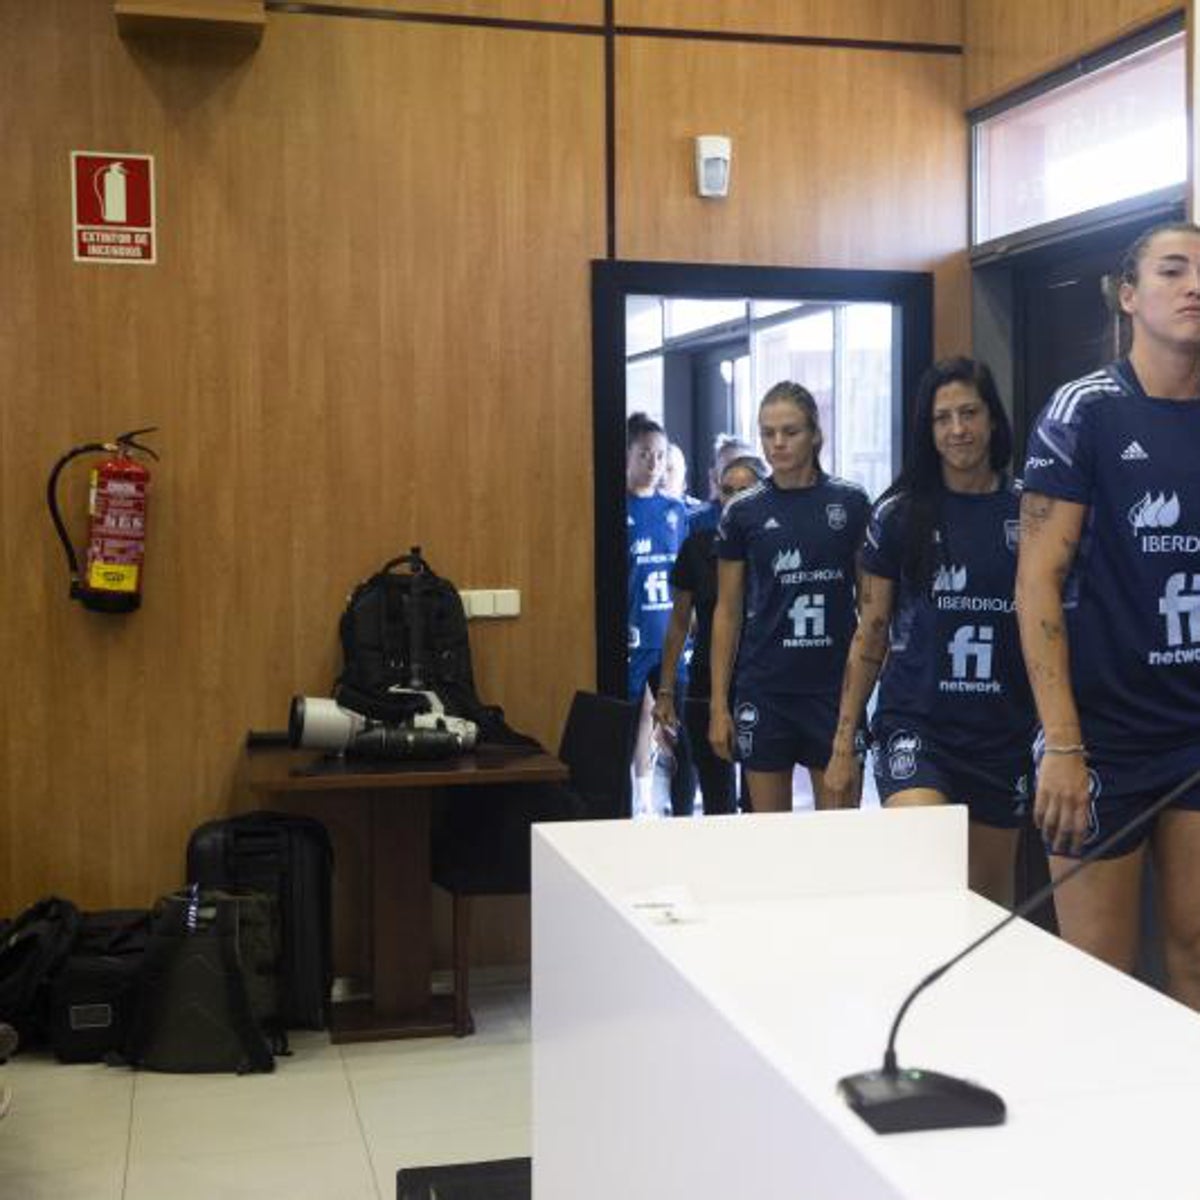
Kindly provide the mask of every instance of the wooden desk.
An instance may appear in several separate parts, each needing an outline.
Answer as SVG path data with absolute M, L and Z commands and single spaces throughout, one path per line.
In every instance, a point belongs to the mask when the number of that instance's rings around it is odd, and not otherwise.
M 254 752 L 248 784 L 266 806 L 286 809 L 288 796 L 320 799 L 322 807 L 351 799 L 366 799 L 370 829 L 372 998 L 333 1006 L 332 1040 L 338 1043 L 453 1034 L 453 996 L 432 995 L 430 820 L 434 789 L 504 783 L 564 782 L 568 769 L 553 756 L 488 749 L 460 758 L 438 762 L 397 762 L 379 766 L 351 760 L 331 763 L 297 751 Z

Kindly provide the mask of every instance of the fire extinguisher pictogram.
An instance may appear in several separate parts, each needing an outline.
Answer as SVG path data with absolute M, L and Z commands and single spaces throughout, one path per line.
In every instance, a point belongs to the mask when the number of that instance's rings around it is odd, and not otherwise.
M 86 443 L 62 455 L 51 471 L 47 486 L 47 501 L 54 525 L 65 550 L 70 574 L 70 596 L 92 611 L 119 613 L 133 611 L 140 606 L 146 531 L 146 512 L 151 472 L 133 457 L 135 450 L 157 460 L 159 455 L 136 440 L 140 435 L 155 432 L 155 426 L 124 433 L 111 443 Z M 75 458 L 87 453 L 105 453 L 110 456 L 92 469 L 89 497 L 89 526 L 85 568 L 81 575 L 78 558 L 61 517 L 57 500 L 57 482 L 64 467 Z

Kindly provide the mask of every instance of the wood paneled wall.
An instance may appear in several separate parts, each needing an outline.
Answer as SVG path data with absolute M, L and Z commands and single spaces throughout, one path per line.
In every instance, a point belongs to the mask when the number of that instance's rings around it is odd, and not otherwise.
M 627 37 L 618 43 L 618 250 L 623 258 L 824 267 L 929 270 L 935 271 L 935 340 L 939 353 L 961 352 L 969 345 L 966 266 L 967 141 L 959 103 L 962 64 L 958 57 L 817 47 L 737 44 Z M 700 200 L 695 194 L 693 137 L 703 133 L 728 134 L 733 140 L 730 196 L 723 201 Z
M 386 12 L 407 11 L 448 16 L 463 16 L 523 21 L 559 22 L 598 25 L 604 21 L 604 0 L 414 0 L 410 3 L 400 0 L 323 0 L 324 5 L 337 8 L 376 10 Z
M 960 44 L 962 40 L 962 0 L 736 0 L 614 0 L 614 18 L 617 25 L 764 34 L 815 38 Z
M 293 691 L 327 694 L 337 665 L 336 622 L 349 588 L 388 557 L 420 540 L 434 566 L 464 587 L 518 586 L 522 617 L 471 626 L 481 693 L 504 704 L 513 723 L 554 744 L 572 690 L 593 678 L 590 443 L 589 259 L 604 254 L 602 49 L 598 38 L 275 15 L 256 54 L 186 39 L 121 43 L 105 0 L 2 6 L 0 91 L 9 182 L 0 246 L 7 318 L 0 326 L 3 570 L 9 593 L 0 637 L 8 682 L 0 702 L 0 912 L 54 889 L 90 905 L 146 902 L 179 879 L 186 831 L 235 803 L 234 782 L 246 729 L 282 727 Z M 130 617 L 95 616 L 67 603 L 64 567 L 41 500 L 46 474 L 58 453 L 75 443 L 159 424 L 144 609 Z M 151 152 L 157 156 L 160 263 L 152 267 L 83 266 L 71 262 L 69 150 L 86 148 Z M 79 531 L 82 495 L 70 497 Z
M 0 154 L 8 175 L 0 241 L 6 320 L 0 323 L 0 572 L 8 587 L 0 647 L 8 672 L 0 709 L 0 913 L 54 890 L 89 906 L 143 904 L 179 880 L 187 831 L 246 802 L 238 774 L 246 729 L 281 727 L 292 692 L 327 692 L 337 664 L 336 622 L 349 586 L 415 540 L 460 587 L 520 587 L 522 617 L 471 626 L 482 694 L 504 704 L 513 723 L 554 744 L 570 692 L 593 681 L 589 260 L 605 255 L 604 39 L 595 35 L 271 12 L 259 49 L 179 36 L 121 42 L 108 0 L 0 4 Z M 966 345 L 965 138 L 960 114 L 961 58 L 945 55 L 620 37 L 617 46 L 617 246 L 622 257 L 936 270 L 939 348 Z M 90 615 L 67 601 L 65 571 L 41 501 L 46 472 L 64 448 L 144 424 L 160 425 L 144 609 L 123 619 Z M 69 152 L 79 148 L 156 155 L 159 264 L 137 268 L 72 263 Z M 774 33 L 952 40 L 956 4 L 742 5 Z M 424 11 L 597 24 L 601 0 L 429 0 Z M 701 131 L 734 135 L 734 192 L 726 205 L 704 206 L 691 195 L 690 137 Z M 82 470 L 68 490 L 67 507 L 81 539 Z M 640 15 L 656 24 L 687 18 L 645 1 Z M 696 21 L 718 22 L 718 5 L 695 4 Z
M 1165 3 L 1161 0 L 965 0 L 966 106 L 975 106 L 1108 43 L 1133 30 L 1182 7 L 1180 3 Z

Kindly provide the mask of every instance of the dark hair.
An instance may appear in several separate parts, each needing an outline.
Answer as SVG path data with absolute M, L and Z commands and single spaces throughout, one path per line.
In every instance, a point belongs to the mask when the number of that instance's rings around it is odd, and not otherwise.
M 902 496 L 904 528 L 902 574 L 919 592 L 930 589 L 938 556 L 950 561 L 942 515 L 945 492 L 941 461 L 933 438 L 933 405 L 939 389 L 957 381 L 973 388 L 986 405 L 993 424 L 989 447 L 989 464 L 994 471 L 1005 472 L 1011 460 L 1013 445 L 1011 425 L 991 372 L 985 363 L 961 355 L 937 361 L 921 375 L 914 398 L 909 445 L 902 471 L 879 500 Z
M 1120 292 L 1123 285 L 1136 286 L 1139 280 L 1141 263 L 1152 240 L 1160 234 L 1169 233 L 1182 233 L 1200 235 L 1200 225 L 1185 221 L 1175 221 L 1158 224 L 1140 234 L 1121 256 L 1115 273 L 1106 276 L 1103 282 L 1104 295 L 1110 309 L 1118 317 L 1120 353 L 1127 354 L 1132 342 L 1132 320 L 1122 307 L 1120 301 Z
M 641 438 L 647 435 L 657 434 L 665 436 L 665 431 L 661 424 L 655 421 L 643 412 L 636 412 L 628 416 L 626 424 L 626 446 L 628 451 Z
M 739 468 L 750 471 L 760 483 L 768 477 L 769 469 L 764 461 L 754 454 L 744 454 L 729 461 L 720 472 L 720 480 L 732 469 Z
M 819 409 L 815 399 L 809 391 L 799 383 L 791 381 L 783 381 L 771 387 L 763 397 L 759 407 L 760 415 L 763 408 L 769 404 L 783 401 L 790 402 L 804 412 L 815 434 L 813 450 L 813 464 L 819 476 L 824 476 L 825 472 L 821 465 L 819 456 L 823 441 L 823 432 L 821 426 Z

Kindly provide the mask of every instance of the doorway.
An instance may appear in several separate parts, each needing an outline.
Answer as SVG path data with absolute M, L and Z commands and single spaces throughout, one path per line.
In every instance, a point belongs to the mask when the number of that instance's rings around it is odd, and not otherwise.
M 732 438 L 758 451 L 757 402 L 770 386 L 787 379 L 800 381 L 815 395 L 825 436 L 823 459 L 830 472 L 854 480 L 875 496 L 889 484 L 901 460 L 904 401 L 931 357 L 932 280 L 927 274 L 597 262 L 593 266 L 595 559 L 597 596 L 597 674 L 599 690 L 616 696 L 628 693 L 627 647 L 633 643 L 627 528 L 625 425 L 627 416 L 641 412 L 663 427 L 686 463 L 688 482 L 683 501 L 694 512 L 713 501 L 711 471 L 716 439 Z M 639 665 L 656 645 L 639 602 L 636 635 Z M 795 806 L 810 805 L 807 772 L 796 772 Z M 662 594 L 651 605 L 664 628 L 670 603 L 662 570 Z M 687 807 L 687 795 L 676 795 L 675 812 Z M 659 587 L 658 574 L 648 577 L 645 586 Z
M 625 428 L 633 372 L 628 373 L 627 308 L 631 298 L 674 298 L 704 301 L 785 305 L 790 310 L 801 304 L 829 308 L 851 304 L 885 304 L 891 308 L 889 387 L 893 401 L 884 430 L 874 421 L 869 432 L 885 441 L 891 463 L 899 463 L 904 430 L 902 397 L 909 396 L 932 357 L 932 276 L 922 272 L 843 271 L 601 260 L 592 263 L 594 483 L 595 514 L 594 557 L 596 588 L 596 670 L 598 691 L 620 697 L 626 692 L 626 626 L 627 550 L 625 543 Z M 703 413 L 692 425 L 693 460 L 706 467 L 711 448 Z M 716 359 L 718 376 L 723 362 L 730 362 L 736 380 L 740 355 Z M 701 354 L 693 363 L 698 372 L 711 371 L 712 361 Z M 754 379 L 748 374 L 749 396 L 753 397 Z M 758 316 L 768 318 L 766 307 Z

